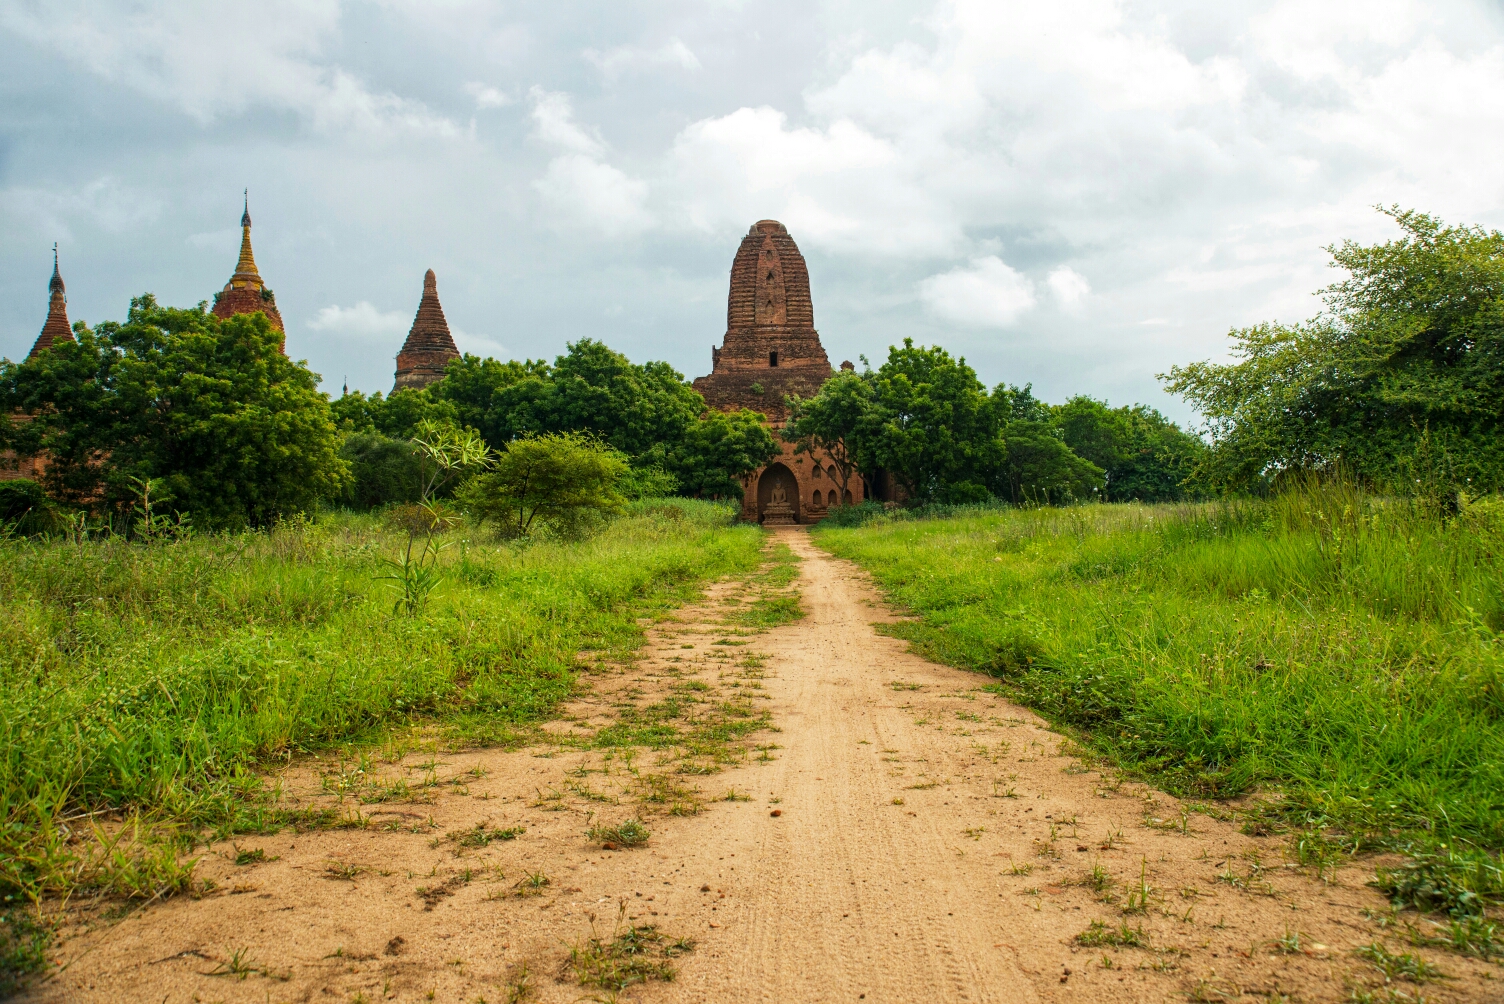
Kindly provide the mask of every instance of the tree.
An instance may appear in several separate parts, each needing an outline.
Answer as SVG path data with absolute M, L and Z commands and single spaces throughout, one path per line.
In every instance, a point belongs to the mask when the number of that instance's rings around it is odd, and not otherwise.
M 881 467 L 893 473 L 912 498 L 922 501 L 976 501 L 988 496 L 988 484 L 996 481 L 1006 453 L 995 410 L 972 369 L 939 347 L 915 348 L 911 339 L 905 339 L 902 348 L 891 347 L 888 359 L 876 372 L 862 375 L 872 386 L 873 406 L 863 425 L 857 461 L 866 472 Z
M 1046 422 L 1022 419 L 1008 423 L 1006 427 L 1006 459 L 1002 469 L 1003 493 L 1013 503 L 1057 504 L 1070 501 L 1092 499 L 1103 484 L 1102 469 L 1076 455 L 1064 441 L 1056 428 Z
M 385 399 L 379 390 L 368 397 L 359 391 L 348 392 L 330 403 L 331 414 L 342 432 L 374 432 L 393 439 L 411 439 L 424 422 L 460 426 L 460 410 L 453 402 L 437 396 L 428 388 L 402 388 Z
M 1475 227 L 1447 226 L 1425 213 L 1387 209 L 1404 235 L 1369 247 L 1350 241 L 1328 248 L 1335 266 L 1348 270 L 1348 278 L 1326 288 L 1323 314 L 1299 326 L 1268 323 L 1232 331 L 1234 363 L 1201 362 L 1174 368 L 1161 379 L 1203 413 L 1212 444 L 1196 468 L 1196 479 L 1219 488 L 1254 489 L 1285 473 L 1340 466 L 1365 480 L 1394 487 L 1414 486 L 1424 469 L 1456 489 L 1498 490 L 1504 483 L 1504 234 Z
M 326 397 L 317 391 L 318 376 L 281 353 L 281 337 L 260 312 L 221 320 L 200 309 L 161 308 L 150 294 L 132 300 L 126 323 L 104 322 L 92 331 L 77 324 L 77 341 L 58 343 L 28 362 L 0 362 L 0 408 L 19 409 L 36 417 L 11 436 L 21 455 L 48 454 L 44 484 L 54 498 L 78 504 L 122 508 L 132 500 L 132 479 L 160 479 L 174 506 L 203 528 L 264 525 L 283 513 L 312 510 L 319 500 L 341 496 L 349 470 L 338 454 L 338 438 Z
M 1187 492 L 1183 484 L 1191 474 L 1205 443 L 1186 433 L 1156 410 L 1145 405 L 1110 408 L 1103 402 L 1079 395 L 1051 409 L 1052 420 L 1067 446 L 1077 455 L 1103 470 L 1103 497 L 1114 502 L 1134 500 L 1152 502 L 1183 498 Z
M 778 443 L 764 423 L 764 415 L 744 409 L 730 412 L 711 410 L 696 419 L 685 429 L 679 442 L 666 448 L 665 466 L 677 479 L 679 492 L 695 497 L 740 499 L 742 495 L 741 478 L 763 466 L 780 453 Z
M 494 461 L 491 469 L 470 480 L 461 490 L 461 503 L 481 520 L 491 520 L 517 535 L 527 535 L 537 523 L 568 531 L 593 514 L 604 515 L 618 510 L 624 501 L 617 486 L 628 469 L 627 459 L 618 451 L 585 434 L 573 432 L 525 436 L 509 443 Z
M 437 494 L 466 471 L 487 466 L 490 462 L 490 450 L 475 430 L 460 430 L 449 424 L 426 419 L 417 426 L 412 442 L 419 462 L 421 498 L 425 504 L 431 504 Z
M 551 378 L 551 368 L 545 360 L 504 361 L 467 354 L 449 364 L 444 379 L 427 389 L 435 398 L 454 404 L 458 424 L 476 429 L 487 442 L 496 448 L 529 431 L 558 431 L 537 429 L 536 403 L 547 391 L 547 385 Z
M 809 454 L 817 459 L 823 453 L 836 469 L 841 488 L 841 497 L 848 497 L 850 478 L 861 471 L 860 461 L 866 442 L 864 438 L 873 425 L 875 394 L 872 381 L 852 372 L 843 372 L 833 376 L 822 385 L 816 395 L 808 400 L 790 398 L 789 418 L 783 431 L 784 439 L 796 443 L 795 452 Z
M 422 471 L 412 442 L 392 439 L 374 432 L 361 432 L 348 435 L 340 449 L 340 456 L 349 464 L 351 473 L 344 500 L 359 509 L 368 509 L 392 503 L 409 503 L 418 501 L 422 496 Z

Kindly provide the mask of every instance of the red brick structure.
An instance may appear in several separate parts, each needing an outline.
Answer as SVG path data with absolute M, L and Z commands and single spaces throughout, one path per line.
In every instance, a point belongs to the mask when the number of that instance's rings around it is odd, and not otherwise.
M 230 280 L 221 292 L 215 294 L 212 313 L 223 320 L 239 314 L 263 312 L 275 330 L 284 334 L 282 348 L 285 354 L 285 329 L 271 290 L 266 287 L 259 273 L 253 256 L 250 233 L 251 229 L 247 195 L 241 223 L 242 239 L 239 260 Z
M 48 314 L 38 338 L 27 356 L 28 361 L 57 343 L 75 341 L 67 316 L 65 285 L 60 275 L 55 244 L 54 251 L 54 269 L 49 282 L 50 300 Z M 46 457 L 27 459 L 18 458 L 14 452 L 7 450 L 0 454 L 0 480 L 23 478 L 37 479 L 46 467 Z M 31 415 L 17 413 L 11 417 L 16 424 L 30 421 Z
M 461 356 L 452 337 L 436 291 L 436 275 L 430 268 L 425 275 L 423 292 L 413 325 L 397 358 L 393 393 L 404 388 L 423 388 L 443 378 L 448 364 Z
M 775 434 L 786 422 L 785 396 L 811 397 L 833 372 L 814 325 L 807 264 L 784 226 L 775 220 L 763 220 L 753 225 L 739 247 L 731 269 L 727 328 L 721 348 L 712 348 L 712 373 L 694 380 L 693 385 L 712 407 L 728 410 L 747 408 L 764 413 Z M 861 501 L 865 492 L 860 477 L 853 474 L 844 498 L 830 458 L 795 453 L 793 444 L 784 443 L 782 457 L 744 479 L 743 519 L 768 525 L 815 523 L 826 515 L 830 506 Z

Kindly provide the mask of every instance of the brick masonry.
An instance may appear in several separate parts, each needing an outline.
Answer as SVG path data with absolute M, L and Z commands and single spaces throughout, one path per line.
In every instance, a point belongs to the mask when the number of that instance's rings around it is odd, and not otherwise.
M 692 382 L 710 406 L 724 410 L 747 408 L 763 413 L 775 435 L 786 424 L 785 396 L 811 397 L 832 374 L 832 367 L 814 326 L 808 270 L 804 259 L 786 228 L 778 221 L 764 220 L 753 225 L 739 247 L 731 269 L 727 329 L 721 347 L 712 348 L 712 372 Z M 829 458 L 794 453 L 794 444 L 782 443 L 782 456 L 744 479 L 743 519 L 761 522 L 775 484 L 782 483 L 798 523 L 817 523 L 840 498 L 841 487 Z M 846 488 L 846 503 L 862 501 L 865 492 L 860 476 L 853 474 Z
M 425 274 L 423 291 L 415 319 L 405 342 L 397 357 L 393 392 L 406 388 L 423 388 L 443 378 L 448 364 L 461 356 L 453 339 L 437 295 L 435 272 L 430 268 Z

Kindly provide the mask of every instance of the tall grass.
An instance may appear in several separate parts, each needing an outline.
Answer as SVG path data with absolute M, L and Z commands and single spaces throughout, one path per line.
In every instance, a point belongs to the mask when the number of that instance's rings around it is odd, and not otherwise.
M 821 527 L 820 544 L 867 567 L 897 600 L 922 616 L 893 630 L 942 660 L 1001 677 L 1006 690 L 1060 724 L 1075 726 L 1096 750 L 1185 795 L 1228 797 L 1259 790 L 1272 798 L 1272 812 L 1301 827 L 1339 833 L 1354 847 L 1368 842 L 1445 844 L 1457 840 L 1497 851 L 1504 843 L 1504 501 L 1475 501 L 1447 520 L 1401 501 L 1367 497 L 1349 485 L 1309 483 L 1270 500 L 1170 506 L 1102 505 L 1063 509 L 962 514 L 935 520 L 876 520 L 861 528 Z
M 571 689 L 578 660 L 639 643 L 638 616 L 683 598 L 705 578 L 748 569 L 758 561 L 759 532 L 729 525 L 729 510 L 708 504 L 678 503 L 638 508 L 586 542 L 538 543 L 528 547 L 458 541 L 443 552 L 443 580 L 420 617 L 394 616 L 381 565 L 407 538 L 368 517 L 340 516 L 283 526 L 270 533 L 198 538 L 172 543 L 0 541 L 0 891 L 9 899 L 66 892 L 83 883 L 146 896 L 185 879 L 171 855 L 134 832 L 122 842 L 121 816 L 145 821 L 148 834 L 168 822 L 187 830 L 255 828 L 277 821 L 261 779 L 267 764 L 409 723 L 429 723 L 458 742 L 508 742 L 549 712 Z M 94 833 L 101 812 L 117 824 Z

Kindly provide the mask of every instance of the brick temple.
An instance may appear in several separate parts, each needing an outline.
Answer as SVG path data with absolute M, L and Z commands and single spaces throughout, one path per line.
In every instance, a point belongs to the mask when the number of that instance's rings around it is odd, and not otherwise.
M 75 341 L 68 318 L 66 306 L 66 289 L 59 268 L 56 244 L 54 250 L 54 267 L 49 283 L 49 309 L 43 328 L 26 358 L 29 361 L 58 343 Z M 46 457 L 20 458 L 11 450 L 0 451 L 0 480 L 23 478 L 37 479 L 46 467 Z M 31 421 L 31 416 L 18 411 L 12 417 L 12 421 L 18 424 Z
M 285 354 L 285 329 L 272 292 L 264 283 L 255 263 L 251 241 L 251 219 L 249 215 L 247 191 L 241 223 L 242 239 L 238 262 L 230 280 L 221 291 L 215 294 L 212 313 L 223 320 L 241 314 L 260 312 L 264 313 L 274 329 L 283 334 L 282 348 Z
M 712 348 L 712 372 L 692 382 L 711 407 L 727 410 L 746 408 L 763 413 L 776 436 L 787 420 L 785 396 L 812 397 L 833 371 L 814 325 L 808 270 L 804 258 L 783 223 L 765 219 L 753 225 L 742 241 L 731 267 L 727 328 L 721 347 Z M 825 516 L 831 506 L 861 501 L 866 490 L 859 476 L 853 475 L 842 498 L 840 484 L 829 458 L 794 453 L 794 444 L 782 443 L 782 457 L 744 478 L 743 519 L 769 525 L 815 523 Z M 843 362 L 841 369 L 853 369 L 851 362 Z
M 422 389 L 443 378 L 449 363 L 461 357 L 452 336 L 437 294 L 435 272 L 430 269 L 425 273 L 423 291 L 415 319 L 405 342 L 396 359 L 393 393 L 404 388 Z

